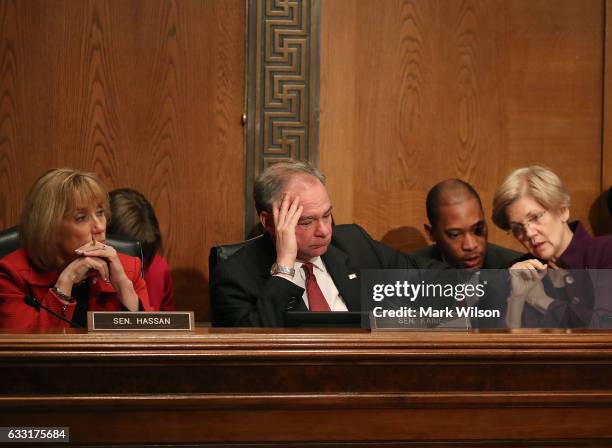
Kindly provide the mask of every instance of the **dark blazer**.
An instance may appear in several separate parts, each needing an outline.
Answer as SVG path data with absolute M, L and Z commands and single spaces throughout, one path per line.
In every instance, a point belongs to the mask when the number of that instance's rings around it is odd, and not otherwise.
M 482 269 L 501 269 L 508 268 L 517 258 L 521 256 L 521 253 L 490 243 L 488 242 Z M 437 244 L 433 244 L 410 254 L 413 259 L 417 264 L 420 269 L 437 269 L 441 267 L 440 265 L 446 263 Z
M 561 288 L 554 288 L 548 277 L 543 278 L 543 284 L 546 294 L 554 300 L 543 315 L 526 303 L 523 310 L 522 323 L 523 327 L 568 328 L 612 328 L 612 275 L 609 271 L 612 267 L 612 236 L 591 237 L 583 226 L 577 220 L 569 224 L 573 234 L 570 245 L 557 260 L 557 266 L 569 270 L 565 278 L 565 285 Z M 532 254 L 527 253 L 514 261 L 522 261 L 535 258 Z M 539 261 L 546 263 L 545 259 Z
M 509 291 L 507 284 L 507 273 L 499 271 L 485 271 L 481 273 L 480 282 L 486 284 L 486 295 L 479 301 L 478 308 L 485 310 L 499 310 L 500 318 L 471 318 L 471 325 L 476 328 L 500 328 L 505 326 L 504 318 L 506 311 L 506 301 Z M 488 242 L 482 269 L 489 270 L 496 270 L 508 268 L 521 254 L 517 252 Z M 411 254 L 420 269 L 439 269 L 450 266 L 444 260 L 438 245 L 433 244 Z M 467 278 L 471 275 L 469 271 L 457 271 L 457 282 L 463 282 L 462 278 Z
M 308 311 L 302 299 L 304 290 L 285 278 L 270 275 L 270 269 L 276 258 L 276 251 L 273 243 L 268 234 L 249 243 L 228 259 L 218 264 L 214 270 L 210 279 L 212 314 L 212 322 L 214 326 L 225 326 L 248 327 L 252 326 L 283 327 L 285 311 Z M 326 253 L 321 257 L 349 311 L 360 311 L 361 305 L 359 273 L 361 269 L 375 269 L 390 268 L 405 269 L 418 267 L 409 256 L 394 250 L 374 240 L 358 225 L 338 225 L 333 228 L 332 241 Z

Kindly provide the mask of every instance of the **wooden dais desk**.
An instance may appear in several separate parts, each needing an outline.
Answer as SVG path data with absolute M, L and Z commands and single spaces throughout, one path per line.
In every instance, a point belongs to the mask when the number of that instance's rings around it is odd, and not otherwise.
M 252 330 L 198 329 L 194 334 L 92 334 L 0 335 L 0 426 L 68 426 L 73 443 L 190 444 L 288 446 L 334 446 L 384 444 L 394 446 L 594 446 L 612 445 L 612 334 L 592 332 L 404 332 Z

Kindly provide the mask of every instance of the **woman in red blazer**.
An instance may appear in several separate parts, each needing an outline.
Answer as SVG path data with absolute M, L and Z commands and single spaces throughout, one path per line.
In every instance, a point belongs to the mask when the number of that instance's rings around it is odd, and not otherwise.
M 36 181 L 26 198 L 21 218 L 20 233 L 22 248 L 10 253 L 0 260 L 0 329 L 44 330 L 71 326 L 47 311 L 27 305 L 24 300 L 26 296 L 32 296 L 44 306 L 80 326 L 86 325 L 87 310 L 126 311 L 150 310 L 150 306 L 145 283 L 140 274 L 140 259 L 117 253 L 115 249 L 105 244 L 107 221 L 110 217 L 108 193 L 96 175 L 71 169 L 55 169 L 46 173 Z

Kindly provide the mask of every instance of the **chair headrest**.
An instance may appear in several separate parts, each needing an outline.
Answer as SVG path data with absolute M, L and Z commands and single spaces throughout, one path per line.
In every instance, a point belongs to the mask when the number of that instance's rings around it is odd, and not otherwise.
M 21 246 L 21 240 L 20 242 L 18 227 L 14 226 L 1 231 L 0 232 L 0 259 L 12 252 L 20 248 Z

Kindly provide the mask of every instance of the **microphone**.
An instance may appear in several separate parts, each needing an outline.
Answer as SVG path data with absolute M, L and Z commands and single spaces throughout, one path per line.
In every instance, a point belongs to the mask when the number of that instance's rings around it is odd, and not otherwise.
M 49 308 L 43 305 L 39 300 L 34 297 L 29 295 L 25 295 L 24 301 L 27 305 L 32 307 L 38 310 L 42 309 L 48 312 L 59 319 L 69 324 L 73 327 L 82 328 L 82 326 L 72 321 L 67 319 Z

